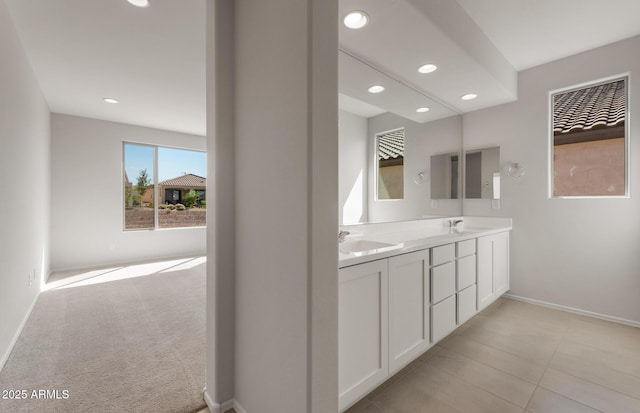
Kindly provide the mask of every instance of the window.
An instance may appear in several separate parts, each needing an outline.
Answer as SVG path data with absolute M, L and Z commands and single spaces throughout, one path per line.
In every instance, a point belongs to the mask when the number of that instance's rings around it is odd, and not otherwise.
M 206 152 L 128 143 L 123 144 L 124 164 L 124 230 L 195 227 L 206 225 Z
M 552 128 L 551 197 L 595 197 L 628 196 L 628 137 L 627 126 L 628 122 L 627 91 L 628 77 L 558 92 L 551 94 L 553 124 Z
M 403 186 L 404 176 L 404 156 L 405 130 L 403 128 L 376 135 L 376 145 L 377 165 L 376 169 L 377 181 L 377 200 L 388 200 L 403 199 L 404 185 Z

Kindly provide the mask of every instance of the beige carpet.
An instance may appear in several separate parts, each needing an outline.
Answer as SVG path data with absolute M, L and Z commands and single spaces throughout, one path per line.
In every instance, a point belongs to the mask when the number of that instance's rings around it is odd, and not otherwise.
M 28 390 L 28 400 L 3 400 L 0 393 L 0 412 L 165 412 L 170 413 L 197 412 L 206 406 L 202 398 L 205 364 L 205 260 L 200 258 L 153 269 L 148 276 L 135 267 L 128 271 L 135 277 L 126 279 L 128 268 L 121 268 L 111 273 L 119 275 L 103 281 L 98 277 L 80 283 L 76 287 L 51 290 L 42 293 L 24 330 L 0 375 L 0 390 Z M 32 399 L 33 390 L 58 390 L 61 397 L 68 391 L 68 399 Z

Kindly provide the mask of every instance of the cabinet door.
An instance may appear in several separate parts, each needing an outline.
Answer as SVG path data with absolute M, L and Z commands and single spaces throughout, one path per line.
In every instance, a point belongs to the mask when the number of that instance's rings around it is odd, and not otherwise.
M 452 261 L 431 269 L 431 303 L 435 304 L 455 293 L 455 285 L 456 281 L 455 270 L 455 262 Z
M 506 292 L 509 288 L 509 232 L 503 232 L 496 234 L 478 238 L 478 244 L 477 255 L 478 265 L 477 269 L 478 273 L 477 281 L 478 297 L 478 310 L 483 309 L 497 298 Z
M 478 237 L 477 248 L 477 307 L 479 311 L 484 308 L 493 301 L 493 294 L 494 290 L 493 281 L 493 245 L 492 236 Z
M 474 254 L 457 260 L 457 281 L 456 290 L 458 291 L 462 290 L 471 285 L 476 283 L 476 258 L 475 254 Z
M 494 296 L 497 298 L 506 292 L 509 288 L 509 232 L 504 232 L 495 235 L 493 239 L 493 266 L 494 288 Z
M 456 296 L 453 295 L 445 300 L 431 307 L 432 342 L 435 343 L 455 329 L 456 325 Z
M 388 277 L 387 260 L 380 260 L 341 269 L 339 273 L 339 400 L 340 410 L 359 399 L 387 378 L 388 371 Z
M 430 344 L 429 329 L 429 250 L 424 250 L 389 258 L 389 371 L 390 375 L 403 367 L 428 348 Z

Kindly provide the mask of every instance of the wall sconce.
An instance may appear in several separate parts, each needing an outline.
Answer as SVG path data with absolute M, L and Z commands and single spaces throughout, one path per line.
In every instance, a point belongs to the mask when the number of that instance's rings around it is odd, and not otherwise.
M 513 178 L 521 178 L 525 173 L 525 168 L 522 164 L 515 162 L 516 163 L 511 163 L 507 165 L 505 169 L 507 174 L 508 175 Z
M 424 171 L 419 172 L 415 177 L 414 175 L 413 181 L 415 184 L 420 185 L 425 181 L 425 176 L 426 172 Z

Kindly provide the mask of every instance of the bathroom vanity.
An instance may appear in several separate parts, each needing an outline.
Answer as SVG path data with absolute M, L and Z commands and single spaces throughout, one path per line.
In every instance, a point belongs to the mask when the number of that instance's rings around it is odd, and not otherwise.
M 339 245 L 339 411 L 344 411 L 503 294 L 509 289 L 509 235 L 512 220 L 501 218 L 456 217 L 443 219 L 430 219 L 387 223 L 344 226 L 339 229 L 349 233 Z

